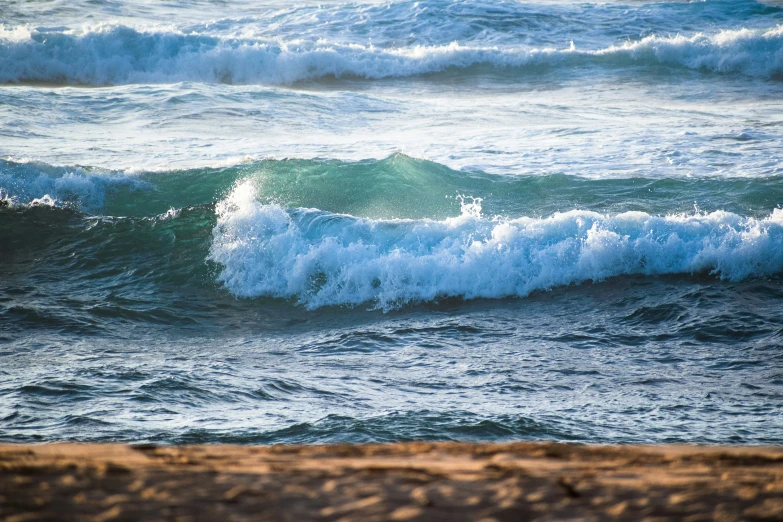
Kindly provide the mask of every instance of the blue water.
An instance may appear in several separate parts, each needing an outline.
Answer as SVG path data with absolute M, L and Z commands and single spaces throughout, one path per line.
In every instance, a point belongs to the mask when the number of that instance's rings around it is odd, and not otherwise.
M 299 443 L 413 440 L 554 440 L 558 441 L 783 444 L 783 4 L 751 1 L 569 3 L 493 1 L 289 2 L 0 1 L 0 441 L 76 441 Z

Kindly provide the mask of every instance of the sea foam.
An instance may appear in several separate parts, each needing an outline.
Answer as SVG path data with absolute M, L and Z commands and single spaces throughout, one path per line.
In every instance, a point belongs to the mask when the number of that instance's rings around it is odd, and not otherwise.
M 13 27 L 0 30 L 0 83 L 39 82 L 59 84 L 107 85 L 193 81 L 212 83 L 257 84 L 286 84 L 329 77 L 356 77 L 370 79 L 414 76 L 476 66 L 487 66 L 512 72 L 529 66 L 574 67 L 589 65 L 620 67 L 628 65 L 666 65 L 724 73 L 739 73 L 759 77 L 772 77 L 783 74 L 783 26 L 766 29 L 723 30 L 710 34 L 651 36 L 598 49 L 539 47 L 484 46 L 454 42 L 442 45 L 419 45 L 395 48 L 360 44 L 302 40 L 284 41 L 266 38 L 217 36 L 198 32 L 185 32 L 172 28 L 136 28 L 112 23 L 80 29 L 37 29 Z
M 522 297 L 538 290 L 625 275 L 710 273 L 728 281 L 773 274 L 783 270 L 783 211 L 778 209 L 762 220 L 720 211 L 704 214 L 656 216 L 638 211 L 614 215 L 574 210 L 545 218 L 491 219 L 481 216 L 480 202 L 467 200 L 459 217 L 442 220 L 376 220 L 329 213 L 313 209 L 288 209 L 259 202 L 252 182 L 239 183 L 225 200 L 216 205 L 217 218 L 209 259 L 222 266 L 218 280 L 236 297 L 271 297 L 293 299 L 310 309 L 332 305 L 358 305 L 364 303 L 386 310 L 412 302 L 425 302 L 447 297 L 474 298 Z
M 150 184 L 134 176 L 117 173 L 101 172 L 91 172 L 80 167 L 59 167 L 36 162 L 29 163 L 0 160 L 0 198 L 6 205 L 15 206 L 41 205 L 57 207 L 67 207 L 84 211 L 96 211 L 103 207 L 107 194 L 121 187 L 131 190 L 150 189 Z

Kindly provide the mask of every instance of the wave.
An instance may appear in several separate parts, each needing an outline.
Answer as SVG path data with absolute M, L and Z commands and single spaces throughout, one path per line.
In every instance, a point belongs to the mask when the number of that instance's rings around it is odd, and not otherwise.
M 75 328 L 88 328 L 98 316 L 116 316 L 128 320 L 186 323 L 188 315 L 180 308 L 212 310 L 232 296 L 247 298 L 277 298 L 310 308 L 363 305 L 384 310 L 452 297 L 461 299 L 522 297 L 536 291 L 627 275 L 708 274 L 731 281 L 779 274 L 783 269 L 783 210 L 770 211 L 783 189 L 783 180 L 588 180 L 557 175 L 508 180 L 454 171 L 424 161 L 399 156 L 351 164 L 307 160 L 269 161 L 240 167 L 139 175 L 147 187 L 136 191 L 108 186 L 99 216 L 59 202 L 49 194 L 37 195 L 30 202 L 0 208 L 0 242 L 9 253 L 0 262 L 9 278 L 47 280 L 51 290 L 67 296 L 89 294 Z M 390 176 L 390 186 L 404 186 L 391 199 L 413 198 L 411 211 L 396 211 L 426 216 L 400 219 L 353 215 L 345 211 L 365 207 L 361 198 L 374 195 L 369 189 L 338 199 L 366 175 L 368 186 Z M 486 188 L 486 200 L 459 196 L 446 200 L 439 192 L 424 193 L 422 187 L 435 186 L 440 181 Z M 678 212 L 674 194 L 683 204 L 701 192 L 711 195 L 713 206 L 724 210 Z M 292 205 L 290 199 L 269 196 L 270 179 L 286 188 L 302 187 L 291 195 L 312 207 Z M 200 292 L 199 304 L 183 304 L 171 295 L 189 295 Z M 83 170 L 80 183 L 103 183 L 98 174 Z M 8 312 L 40 322 L 37 314 L 19 307 Z M 457 207 L 428 214 L 440 198 Z M 487 204 L 503 186 L 509 191 L 504 201 Z M 515 210 L 502 216 L 494 211 L 518 199 Z M 75 176 L 60 167 L 50 167 L 70 183 Z M 646 202 L 637 198 L 658 192 L 660 198 Z M 17 289 L 24 293 L 39 286 L 32 283 Z M 312 193 L 320 178 L 324 194 Z M 593 204 L 580 209 L 580 196 Z M 313 178 L 293 176 L 307 169 Z M 606 204 L 621 197 L 623 204 Z
M 0 257 L 0 268 L 8 295 L 15 295 L 15 302 L 0 310 L 0 317 L 8 318 L 8 329 L 33 324 L 61 325 L 85 335 L 93 335 L 101 317 L 119 317 L 123 320 L 187 324 L 199 316 L 198 309 L 210 306 L 196 303 L 185 304 L 172 300 L 171 293 L 189 294 L 205 288 L 213 298 L 215 283 L 210 269 L 204 261 L 208 254 L 215 220 L 214 206 L 199 206 L 169 211 L 157 216 L 140 218 L 89 216 L 75 210 L 54 206 L 37 205 L 17 208 L 0 208 L 0 242 L 4 255 Z M 34 293 L 45 287 L 45 298 L 39 299 Z M 70 303 L 62 309 L 58 303 Z
M 292 299 L 309 309 L 331 306 L 368 304 L 386 311 L 413 302 L 428 302 L 453 296 L 464 299 L 522 297 L 539 290 L 626 275 L 709 273 L 730 281 L 770 275 L 783 271 L 783 210 L 775 209 L 768 217 L 757 219 L 721 211 L 704 214 L 656 216 L 637 211 L 612 215 L 576 210 L 555 214 L 548 218 L 488 219 L 481 216 L 481 201 L 464 199 L 461 216 L 442 220 L 374 220 L 324 212 L 316 209 L 288 209 L 260 202 L 252 182 L 242 182 L 216 208 L 217 217 L 209 259 L 222 267 L 217 279 L 235 296 L 248 298 L 265 297 Z
M 125 189 L 131 191 L 150 189 L 151 185 L 133 176 L 80 167 L 58 167 L 37 162 L 24 163 L 0 160 L 0 202 L 6 207 L 43 205 L 44 206 L 70 208 L 83 211 L 98 211 L 103 208 L 108 194 L 117 189 Z
M 298 82 L 348 77 L 372 80 L 426 75 L 454 69 L 464 72 L 475 67 L 489 67 L 496 71 L 522 75 L 536 67 L 583 67 L 670 66 L 721 73 L 739 73 L 756 77 L 770 78 L 783 75 L 783 26 L 766 29 L 722 30 L 712 34 L 698 33 L 692 36 L 653 36 L 596 49 L 542 47 L 524 47 L 465 45 L 455 42 L 443 45 L 393 47 L 297 40 L 286 41 L 264 38 L 223 37 L 173 29 L 144 29 L 109 24 L 78 30 L 16 27 L 0 29 L 0 83 L 39 82 L 53 84 L 104 86 L 127 84 L 187 82 L 286 85 Z
M 747 178 L 735 177 L 665 179 L 647 178 L 619 178 L 595 179 L 559 174 L 513 176 L 454 170 L 442 164 L 397 153 L 386 158 L 351 161 L 311 159 L 266 159 L 225 166 L 151 172 L 128 172 L 80 166 L 54 166 L 38 162 L 0 161 L 0 206 L 20 207 L 42 205 L 61 207 L 96 215 L 138 217 L 154 217 L 174 209 L 213 204 L 224 199 L 237 182 L 251 182 L 261 202 L 288 208 L 316 208 L 328 212 L 377 219 L 405 218 L 441 220 L 461 215 L 460 195 L 466 194 L 481 198 L 484 213 L 493 216 L 543 216 L 574 209 L 616 213 L 638 211 L 654 214 L 691 212 L 695 204 L 707 211 L 724 210 L 754 217 L 764 217 L 783 199 L 783 177 Z

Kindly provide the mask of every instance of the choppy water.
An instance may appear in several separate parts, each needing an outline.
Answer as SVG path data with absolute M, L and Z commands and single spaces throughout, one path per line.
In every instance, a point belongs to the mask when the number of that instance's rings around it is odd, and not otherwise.
M 435 439 L 476 440 L 543 439 L 609 442 L 783 443 L 783 16 L 783 5 L 750 1 L 586 3 L 433 1 L 372 3 L 147 2 L 143 1 L 0 2 L 0 441 L 54 440 L 277 443 Z

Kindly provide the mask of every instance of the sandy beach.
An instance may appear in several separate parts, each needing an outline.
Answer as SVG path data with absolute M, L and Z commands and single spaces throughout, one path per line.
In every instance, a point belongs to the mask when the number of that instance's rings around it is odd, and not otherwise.
M 358 520 L 721 520 L 779 520 L 783 518 L 783 448 L 695 446 L 588 446 L 546 443 L 482 444 L 446 443 L 403 443 L 379 445 L 292 446 L 185 446 L 62 444 L 0 446 L 0 518 L 9 522 L 28 520 Z

